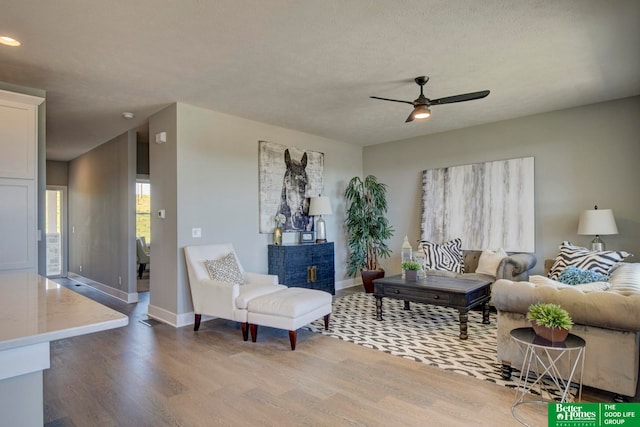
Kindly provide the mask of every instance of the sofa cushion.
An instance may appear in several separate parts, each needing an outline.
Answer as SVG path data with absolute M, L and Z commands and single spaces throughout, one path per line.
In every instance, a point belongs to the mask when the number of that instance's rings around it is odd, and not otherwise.
M 576 285 L 595 282 L 606 282 L 609 280 L 609 276 L 594 271 L 588 270 L 583 270 L 578 268 L 574 266 L 569 266 L 563 270 L 558 277 L 557 281 L 570 285 Z
M 565 268 L 572 265 L 581 269 L 594 271 L 606 275 L 608 275 L 612 268 L 619 262 L 633 254 L 623 251 L 592 251 L 583 247 L 576 246 L 565 240 L 560 246 L 560 251 L 553 264 L 549 273 L 550 278 L 556 280 Z
M 495 251 L 489 249 L 485 249 L 482 253 L 478 262 L 478 266 L 475 271 L 478 273 L 489 275 L 495 278 L 498 267 L 501 261 L 508 256 L 502 247 Z
M 633 295 L 640 294 L 640 263 L 620 263 L 613 271 L 610 279 L 611 287 L 610 291 L 618 293 L 622 295 Z
M 217 259 L 204 261 L 205 266 L 212 280 L 241 284 L 244 284 L 244 278 L 238 266 L 235 255 L 232 251 L 230 253 Z
M 566 288 L 572 288 L 580 291 L 584 293 L 596 291 L 604 291 L 610 288 L 610 283 L 603 281 L 599 281 L 581 284 L 572 285 L 557 281 L 544 276 L 537 275 L 533 275 L 528 278 L 530 282 L 537 286 L 551 286 L 559 289 Z
M 464 273 L 464 266 L 461 238 L 457 238 L 440 245 L 433 242 L 425 241 L 421 241 L 420 245 L 421 245 L 426 257 L 426 268 L 429 270 L 440 270 L 451 271 L 457 273 Z

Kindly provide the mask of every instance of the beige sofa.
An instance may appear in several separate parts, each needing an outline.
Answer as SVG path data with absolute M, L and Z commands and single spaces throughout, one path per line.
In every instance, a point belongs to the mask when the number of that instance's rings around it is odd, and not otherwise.
M 510 374 L 510 367 L 521 368 L 524 354 L 510 336 L 511 329 L 530 326 L 526 313 L 530 305 L 539 302 L 547 302 L 559 304 L 569 312 L 575 324 L 570 332 L 583 338 L 586 342 L 586 353 L 583 380 L 584 385 L 612 392 L 624 396 L 635 396 L 638 383 L 640 330 L 640 264 L 622 263 L 613 272 L 609 281 L 611 287 L 603 291 L 584 291 L 575 286 L 559 286 L 542 276 L 531 276 L 532 281 L 518 282 L 507 280 L 497 280 L 492 287 L 492 302 L 498 311 L 497 326 L 497 347 L 498 359 L 503 365 L 503 375 L 506 379 Z
M 477 268 L 482 251 L 469 251 L 463 251 L 464 257 L 464 269 L 465 273 L 456 273 L 445 271 L 428 270 L 427 274 L 432 275 L 437 275 L 450 277 L 463 278 L 485 280 L 491 280 L 506 279 L 516 281 L 527 280 L 529 276 L 529 272 L 536 264 L 537 260 L 535 255 L 530 253 L 512 253 L 507 257 L 501 260 L 497 268 L 495 275 L 489 275 L 475 272 Z

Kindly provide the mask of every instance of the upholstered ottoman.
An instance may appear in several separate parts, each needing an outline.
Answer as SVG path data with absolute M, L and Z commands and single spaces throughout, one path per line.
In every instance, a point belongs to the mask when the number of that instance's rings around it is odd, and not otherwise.
M 332 309 L 332 295 L 327 292 L 312 289 L 291 287 L 269 294 L 251 299 L 248 304 L 248 322 L 253 342 L 256 342 L 258 325 L 288 330 L 292 351 L 296 348 L 297 329 L 314 321 L 324 315 L 325 329 L 328 329 L 329 319 Z

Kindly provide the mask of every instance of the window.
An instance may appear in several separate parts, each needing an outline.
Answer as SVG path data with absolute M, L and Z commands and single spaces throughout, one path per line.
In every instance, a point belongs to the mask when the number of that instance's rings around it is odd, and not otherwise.
M 136 237 L 144 236 L 144 237 L 148 246 L 151 241 L 150 226 L 151 213 L 150 202 L 150 182 L 137 181 L 136 186 Z

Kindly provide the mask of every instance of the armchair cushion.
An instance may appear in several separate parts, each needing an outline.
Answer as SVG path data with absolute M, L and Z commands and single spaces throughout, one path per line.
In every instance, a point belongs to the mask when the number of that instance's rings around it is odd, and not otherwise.
M 213 260 L 208 260 L 204 261 L 206 268 L 211 279 L 224 282 L 236 283 L 240 285 L 245 284 L 244 279 L 236 261 L 236 257 L 232 251 L 226 255 L 220 258 Z

